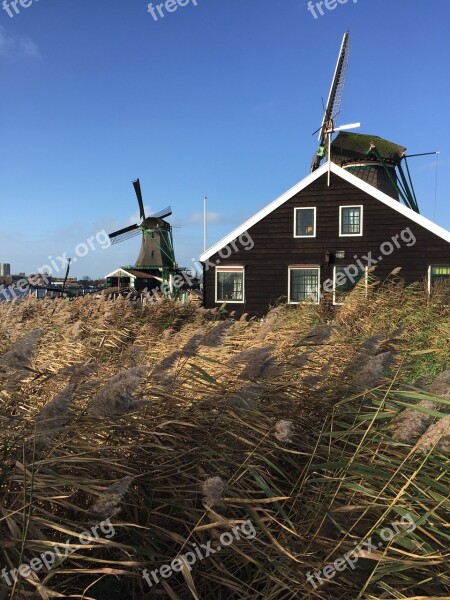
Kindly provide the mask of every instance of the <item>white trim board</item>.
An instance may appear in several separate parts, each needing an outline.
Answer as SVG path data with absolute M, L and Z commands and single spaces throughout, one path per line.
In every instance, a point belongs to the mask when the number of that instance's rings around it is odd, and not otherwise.
M 245 292 L 245 267 L 241 265 L 242 266 L 232 266 L 225 265 L 221 266 L 215 266 L 215 304 L 221 304 L 225 303 L 228 304 L 245 304 L 246 299 Z M 218 274 L 223 271 L 228 270 L 229 272 L 242 273 L 242 300 L 218 300 Z M 235 271 L 231 271 L 232 269 Z
M 111 273 L 105 276 L 105 279 L 111 277 L 125 277 L 136 278 L 136 277 L 124 269 L 120 268 L 118 269 L 117 269 Z
M 321 269 L 320 265 L 315 265 L 311 266 L 305 265 L 292 265 L 288 267 L 288 304 L 294 305 L 306 303 L 308 302 L 308 300 L 298 301 L 291 301 L 291 272 L 295 270 L 315 270 L 318 272 L 317 285 L 317 302 L 313 302 L 314 305 L 319 305 L 321 300 Z
M 364 229 L 364 206 L 362 205 L 352 204 L 354 205 L 339 205 L 339 237 L 362 237 Z M 342 213 L 344 208 L 360 208 L 360 225 L 359 229 L 360 229 L 359 233 L 342 233 L 342 223 L 343 225 L 342 217 Z
M 332 162 L 331 163 L 331 172 L 389 207 L 395 210 L 412 221 L 428 230 L 444 240 L 450 243 L 450 232 L 448 231 L 394 199 Z M 204 262 L 212 256 L 237 238 L 294 196 L 306 188 L 323 175 L 328 172 L 328 162 L 327 162 L 314 172 L 310 174 L 290 189 L 247 220 L 225 237 L 212 246 L 200 256 L 200 261 Z
M 306 207 L 300 206 L 302 207 L 294 207 L 294 238 L 298 239 L 302 239 L 315 238 L 317 233 L 317 206 L 312 206 Z M 313 235 L 304 234 L 306 235 L 297 235 L 297 212 L 302 210 L 313 210 Z

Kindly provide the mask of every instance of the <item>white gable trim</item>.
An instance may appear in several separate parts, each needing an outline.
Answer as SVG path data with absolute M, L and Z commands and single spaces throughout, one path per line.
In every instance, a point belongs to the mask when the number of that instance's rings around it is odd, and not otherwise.
M 332 163 L 332 171 L 345 180 L 401 214 L 409 219 L 450 243 L 450 232 L 436 224 L 424 216 L 417 213 L 400 202 L 385 194 L 371 185 L 352 174 L 348 171 Z
M 272 212 L 327 172 L 327 164 L 324 164 L 318 169 L 299 182 L 294 186 L 254 215 L 233 231 L 228 235 L 211 247 L 204 253 L 200 257 L 200 261 L 204 261 L 220 250 L 249 229 Z
M 120 268 L 115 271 L 105 276 L 105 278 L 114 277 L 129 277 L 135 279 L 136 277 L 124 269 Z
M 450 243 L 450 232 L 448 231 L 394 199 L 332 162 L 330 171 L 384 204 L 395 210 L 409 219 Z M 307 187 L 327 172 L 329 167 L 327 162 L 314 172 L 310 174 L 282 195 L 262 209 L 225 237 L 211 247 L 200 256 L 200 261 L 204 262 L 212 256 L 230 243 L 287 201 Z

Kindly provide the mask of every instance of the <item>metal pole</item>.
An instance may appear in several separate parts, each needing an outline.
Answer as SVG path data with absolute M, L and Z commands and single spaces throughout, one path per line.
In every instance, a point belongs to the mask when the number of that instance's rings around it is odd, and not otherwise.
M 207 248 L 207 197 L 205 194 L 204 199 L 204 252 L 206 252 Z
M 329 132 L 328 137 L 328 187 L 330 187 L 331 179 L 331 140 L 332 132 Z
M 403 158 L 416 157 L 432 155 L 441 153 L 439 151 L 437 151 L 439 152 L 432 152 L 424 153 L 409 155 L 404 155 Z

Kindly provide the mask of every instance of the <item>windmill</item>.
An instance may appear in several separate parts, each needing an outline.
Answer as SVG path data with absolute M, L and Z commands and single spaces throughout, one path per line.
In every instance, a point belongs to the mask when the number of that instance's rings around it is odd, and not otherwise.
M 142 235 L 141 248 L 134 268 L 147 272 L 158 272 L 164 280 L 168 280 L 173 273 L 177 271 L 174 251 L 171 225 L 164 219 L 172 214 L 170 206 L 157 213 L 151 215 L 147 217 L 145 212 L 139 178 L 132 182 L 138 202 L 141 222 L 109 234 L 112 245 Z
M 319 148 L 313 158 L 310 171 L 313 172 L 319 168 L 323 159 L 326 155 L 329 163 L 328 178 L 328 185 L 330 185 L 331 161 L 399 201 L 416 212 L 420 212 L 407 161 L 406 148 L 377 136 L 353 133 L 344 133 L 348 130 L 360 127 L 360 123 L 355 123 L 338 127 L 336 125 L 340 112 L 349 61 L 349 32 L 345 32 L 343 38 L 321 126 L 313 135 L 319 132 Z M 332 141 L 332 137 L 335 132 L 339 132 L 338 136 Z M 405 162 L 406 172 L 402 167 L 402 162 Z

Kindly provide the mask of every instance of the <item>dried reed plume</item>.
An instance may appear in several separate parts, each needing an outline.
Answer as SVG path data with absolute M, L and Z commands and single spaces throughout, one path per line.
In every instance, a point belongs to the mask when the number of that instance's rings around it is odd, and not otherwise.
M 134 477 L 128 476 L 111 485 L 100 497 L 99 497 L 91 508 L 92 511 L 106 518 L 111 517 L 119 513 L 121 509 L 121 504 L 125 495 L 134 479 Z
M 330 324 L 328 325 L 318 325 L 313 329 L 297 343 L 294 345 L 296 346 L 313 345 L 311 346 L 320 345 L 324 345 L 329 339 L 332 335 L 337 326 Z
M 248 363 L 239 376 L 241 379 L 252 380 L 265 379 L 274 376 L 276 369 L 276 362 L 271 353 L 271 348 L 265 347 L 267 348 L 260 348 L 256 349 Z
M 257 342 L 264 340 L 267 335 L 271 330 L 275 322 L 280 315 L 282 308 L 281 306 L 275 308 L 268 312 L 254 340 Z
M 442 418 L 428 429 L 426 433 L 420 438 L 414 449 L 416 452 L 427 453 L 434 448 L 443 453 L 444 454 L 450 454 L 450 415 L 445 416 L 447 417 Z
M 183 355 L 188 356 L 186 357 L 191 357 L 195 356 L 202 341 L 205 336 L 202 331 L 196 331 L 191 337 L 185 345 L 183 346 L 182 351 Z
M 217 347 L 222 346 L 223 338 L 226 334 L 231 326 L 233 325 L 233 321 L 229 320 L 228 321 L 224 321 L 213 327 L 203 336 L 200 342 L 200 345 L 210 347 Z
M 73 395 L 74 387 L 73 385 L 69 385 L 61 392 L 40 411 L 36 417 L 36 431 L 40 433 L 62 428 L 68 421 L 68 413 L 69 405 Z
M 367 356 L 365 354 L 359 353 L 356 358 L 345 371 L 345 376 L 349 378 L 350 386 L 353 391 L 363 391 L 377 387 L 381 384 L 385 377 L 385 371 L 393 364 L 395 355 L 393 351 L 387 351 L 379 354 L 373 357 Z
M 154 366 L 152 372 L 152 379 L 156 382 L 162 385 L 168 385 L 172 382 L 174 378 L 169 372 L 173 367 L 177 361 L 183 357 L 184 355 L 182 350 L 176 350 L 163 359 Z
M 360 354 L 364 355 L 368 355 L 372 356 L 376 354 L 379 347 L 382 342 L 385 341 L 385 336 L 381 334 L 377 334 L 372 336 L 359 345 L 358 350 Z
M 69 376 L 69 383 L 71 384 L 78 385 L 85 380 L 89 378 L 90 375 L 96 371 L 98 367 L 96 363 L 87 361 L 89 362 L 83 363 L 78 363 L 65 368 L 60 371 L 59 374 L 65 376 Z
M 394 429 L 392 434 L 394 439 L 412 445 L 418 441 L 427 431 L 433 421 L 433 417 L 413 409 L 407 409 L 401 413 L 394 421 Z M 431 385 L 427 386 L 427 391 L 431 394 L 449 398 L 450 396 L 450 370 L 446 370 L 437 377 Z M 429 410 L 433 410 L 437 408 L 437 403 L 430 399 L 419 402 L 418 406 Z
M 274 436 L 278 441 L 288 443 L 292 442 L 294 431 L 294 427 L 292 421 L 286 420 L 279 420 L 275 426 L 275 431 Z
M 394 439 L 404 443 L 412 445 L 416 443 L 419 439 L 427 430 L 433 421 L 433 417 L 429 415 L 413 409 L 407 409 L 399 414 L 397 418 L 393 421 L 394 428 L 392 432 L 392 435 Z M 416 406 L 432 410 L 436 408 L 436 403 L 429 400 L 423 400 Z
M 102 387 L 92 400 L 88 410 L 89 414 L 96 416 L 118 416 L 123 415 L 133 410 L 138 406 L 138 402 L 130 396 L 136 389 L 147 372 L 147 367 L 137 367 L 120 372 L 109 380 L 106 385 Z
M 21 338 L 4 354 L 0 358 L 0 365 L 2 365 L 17 370 L 22 370 L 29 367 L 38 342 L 44 332 L 42 329 L 37 329 L 27 333 Z
M 183 352 L 180 350 L 176 350 L 170 354 L 162 360 L 154 367 L 154 371 L 156 375 L 166 371 L 172 368 L 176 361 L 183 356 Z
M 202 487 L 203 500 L 205 504 L 209 507 L 223 507 L 224 505 L 222 498 L 222 494 L 226 486 L 224 482 L 221 478 L 216 476 L 207 479 L 203 482 Z
M 293 367 L 298 369 L 303 368 L 307 364 L 310 359 L 310 351 L 307 351 L 289 358 L 289 362 L 288 364 Z
M 429 386 L 428 391 L 433 394 L 446 398 L 450 398 L 450 369 L 447 369 L 437 377 L 433 383 Z
M 70 338 L 74 339 L 78 339 L 81 335 L 83 333 L 84 327 L 83 321 L 79 320 L 78 320 L 67 330 L 67 334 Z
M 227 408 L 238 409 L 255 409 L 256 405 L 256 400 L 268 389 L 264 386 L 256 383 L 251 383 L 246 386 L 225 400 L 224 404 Z
M 242 363 L 247 363 L 261 356 L 261 353 L 269 353 L 273 350 L 273 346 L 266 346 L 264 347 L 250 348 L 237 353 L 230 358 L 227 365 L 235 366 Z
M 143 362 L 143 357 L 144 349 L 141 347 L 135 346 L 131 346 L 125 350 L 122 355 L 122 361 L 125 366 L 133 367 L 137 366 Z

